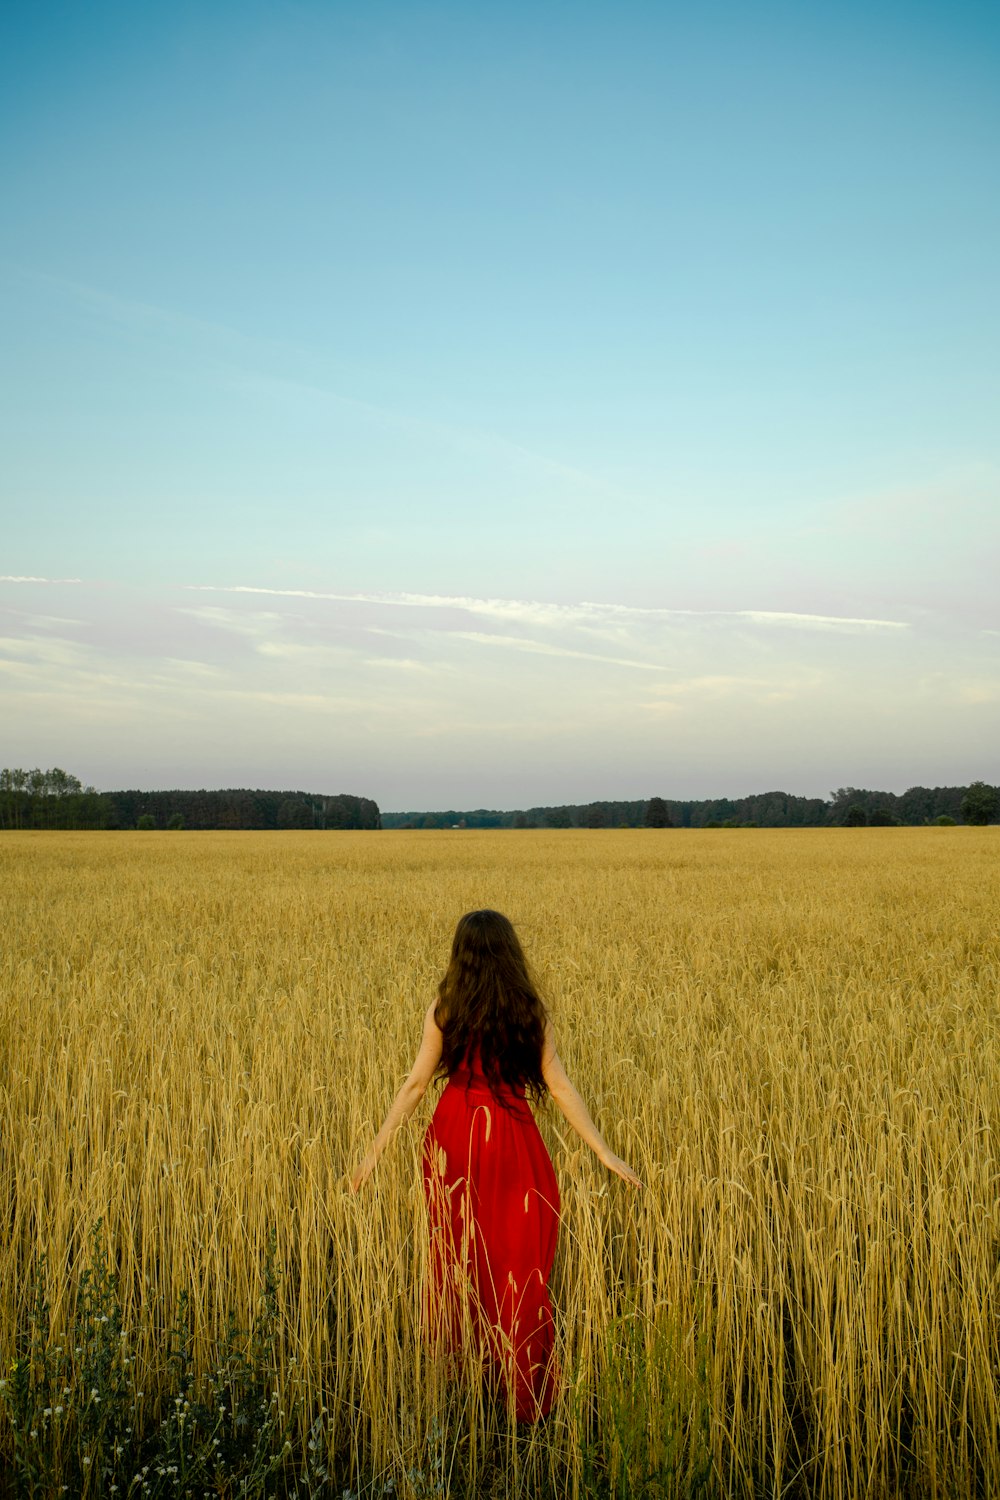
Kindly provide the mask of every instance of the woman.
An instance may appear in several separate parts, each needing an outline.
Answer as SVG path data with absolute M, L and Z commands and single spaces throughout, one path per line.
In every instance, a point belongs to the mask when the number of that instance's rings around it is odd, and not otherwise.
M 436 1000 L 427 1010 L 418 1055 L 368 1152 L 351 1177 L 354 1192 L 365 1182 L 395 1130 L 409 1118 L 435 1074 L 448 1079 L 423 1142 L 423 1174 L 431 1234 L 427 1313 L 432 1337 L 450 1351 L 474 1352 L 497 1371 L 513 1400 L 517 1420 L 533 1420 L 548 1413 L 554 1395 L 553 1320 L 547 1288 L 558 1231 L 559 1195 L 552 1164 L 527 1102 L 551 1094 L 568 1122 L 605 1165 L 633 1186 L 640 1179 L 607 1145 L 566 1074 L 555 1049 L 551 1027 L 512 924 L 497 911 L 483 910 L 467 913 L 457 924 L 450 960 Z

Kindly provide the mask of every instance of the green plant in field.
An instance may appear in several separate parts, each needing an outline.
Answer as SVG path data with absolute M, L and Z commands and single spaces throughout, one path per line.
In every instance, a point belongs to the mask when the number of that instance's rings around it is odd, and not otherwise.
M 81 1274 L 75 1321 L 59 1344 L 51 1340 L 49 1310 L 44 1291 L 45 1260 L 40 1260 L 33 1271 L 34 1292 L 28 1332 L 1 1393 L 13 1434 L 14 1466 L 19 1493 L 32 1496 L 54 1492 L 66 1483 L 84 1493 L 110 1492 L 116 1468 L 133 1447 L 131 1364 L 112 1277 L 99 1250 L 94 1230 L 91 1263 Z
M 654 1497 L 675 1497 L 679 1500 L 705 1500 L 713 1491 L 713 1467 L 709 1436 L 710 1415 L 705 1339 L 696 1334 L 693 1363 L 685 1351 L 681 1328 L 664 1310 L 651 1320 L 636 1311 L 627 1311 L 610 1322 L 597 1387 L 597 1440 L 591 1452 L 590 1475 L 594 1493 L 603 1493 L 621 1500 L 650 1500 Z
M 445 1433 L 436 1416 L 432 1421 L 426 1440 L 426 1458 L 422 1467 L 411 1466 L 407 1474 L 408 1484 L 414 1495 L 421 1500 L 434 1500 L 447 1494 L 446 1451 Z
M 273 1240 L 266 1257 L 259 1313 L 248 1336 L 230 1318 L 210 1373 L 196 1374 L 189 1298 L 182 1293 L 159 1379 L 159 1401 L 149 1401 L 137 1385 L 128 1332 L 123 1326 L 116 1281 L 99 1246 L 100 1224 L 93 1230 L 89 1266 L 81 1273 L 74 1317 L 64 1338 L 55 1343 L 50 1336 L 50 1313 L 44 1291 L 45 1261 L 35 1264 L 32 1312 L 9 1378 L 0 1383 L 0 1398 L 12 1432 L 13 1477 L 19 1497 L 58 1495 L 155 1497 L 182 1494 L 264 1496 L 286 1486 L 292 1458 L 291 1427 L 274 1386 L 278 1312 Z M 316 1494 L 327 1477 L 320 1418 L 311 1430 L 312 1446 L 303 1480 L 306 1494 Z

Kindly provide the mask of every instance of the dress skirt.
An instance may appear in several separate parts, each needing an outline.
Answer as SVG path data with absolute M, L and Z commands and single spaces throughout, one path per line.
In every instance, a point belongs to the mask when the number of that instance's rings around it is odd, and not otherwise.
M 534 1421 L 548 1413 L 556 1391 L 553 1314 L 547 1286 L 555 1254 L 559 1216 L 559 1194 L 553 1166 L 525 1097 L 510 1088 L 494 1094 L 480 1072 L 464 1069 L 453 1074 L 439 1100 L 423 1144 L 423 1177 L 431 1232 L 426 1310 L 431 1345 L 460 1359 L 471 1357 L 497 1378 L 519 1421 Z

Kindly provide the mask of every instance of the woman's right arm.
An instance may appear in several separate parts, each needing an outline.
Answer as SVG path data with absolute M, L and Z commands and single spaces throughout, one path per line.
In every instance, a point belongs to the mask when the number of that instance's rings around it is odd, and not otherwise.
M 640 1179 L 627 1163 L 613 1153 L 593 1121 L 583 1100 L 569 1079 L 555 1048 L 551 1024 L 547 1021 L 542 1056 L 542 1075 L 550 1094 L 571 1127 L 594 1152 L 605 1166 L 632 1185 L 642 1186 Z
M 440 1060 L 442 1049 L 442 1036 L 435 1019 L 437 1001 L 429 1006 L 425 1016 L 421 1044 L 411 1071 L 399 1090 L 379 1131 L 362 1160 L 355 1169 L 350 1180 L 351 1190 L 356 1193 L 370 1175 L 385 1147 L 398 1128 L 408 1120 L 421 1100 Z

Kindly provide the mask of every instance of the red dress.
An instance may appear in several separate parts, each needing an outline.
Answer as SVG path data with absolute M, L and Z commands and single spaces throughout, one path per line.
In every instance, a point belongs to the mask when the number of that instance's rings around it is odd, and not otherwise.
M 559 1195 L 553 1166 L 524 1094 L 506 1086 L 494 1095 L 476 1060 L 455 1070 L 441 1096 L 423 1142 L 423 1175 L 430 1225 L 429 1279 L 426 1310 L 432 1342 L 453 1354 L 471 1354 L 499 1376 L 502 1387 L 513 1394 L 516 1420 L 533 1421 L 549 1412 L 556 1390 L 553 1317 L 547 1286 L 553 1263 L 558 1229 Z

